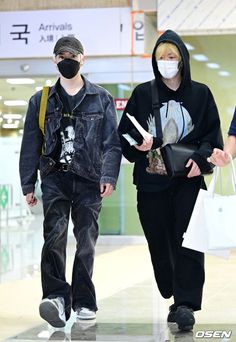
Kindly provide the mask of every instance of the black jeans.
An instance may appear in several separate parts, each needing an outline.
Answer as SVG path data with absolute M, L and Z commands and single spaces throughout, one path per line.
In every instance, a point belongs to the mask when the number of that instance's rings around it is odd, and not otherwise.
M 166 190 L 159 192 L 138 192 L 137 196 L 139 217 L 148 243 L 150 253 L 156 281 L 161 295 L 165 298 L 170 298 L 173 294 L 175 305 L 187 305 L 196 310 L 200 310 L 201 308 L 203 286 L 205 278 L 204 265 L 204 254 L 182 247 L 183 235 L 187 228 L 195 202 L 197 196 L 201 185 L 201 177 L 195 177 L 184 182 L 176 183 Z
M 52 298 L 60 296 L 64 298 L 66 311 L 66 319 L 70 318 L 71 307 L 75 310 L 79 307 L 86 307 L 96 311 L 97 310 L 95 289 L 92 280 L 95 250 L 95 245 L 99 234 L 97 221 L 101 206 L 101 200 L 99 184 L 87 181 L 70 172 L 63 172 L 57 171 L 48 175 L 42 180 L 42 184 L 44 219 L 44 245 L 42 250 L 41 269 L 41 274 L 43 294 L 43 298 Z M 70 212 L 72 220 L 74 226 L 73 231 L 76 241 L 76 250 L 74 260 L 71 286 L 65 279 L 67 235 Z

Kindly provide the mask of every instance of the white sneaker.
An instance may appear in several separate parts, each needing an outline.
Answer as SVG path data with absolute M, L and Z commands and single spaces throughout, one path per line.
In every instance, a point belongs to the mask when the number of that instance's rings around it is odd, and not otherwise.
M 45 320 L 51 325 L 58 328 L 63 327 L 66 325 L 65 311 L 64 305 L 65 306 L 64 302 L 64 298 L 60 297 L 56 297 L 58 298 L 51 299 L 47 298 L 42 300 L 39 307 L 39 312 L 41 317 Z
M 83 320 L 91 320 L 96 318 L 96 312 L 87 308 L 83 307 L 76 309 L 77 318 Z

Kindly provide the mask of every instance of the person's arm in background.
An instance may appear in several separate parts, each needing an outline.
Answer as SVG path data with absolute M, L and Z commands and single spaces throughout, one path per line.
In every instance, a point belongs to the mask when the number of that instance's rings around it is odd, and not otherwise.
M 232 158 L 233 160 L 236 156 L 236 136 L 235 136 L 232 135 L 228 136 L 225 142 L 224 149 L 225 150 L 215 149 L 214 149 L 212 154 L 207 160 L 217 166 L 223 167 L 229 163 Z
M 207 160 L 215 165 L 220 167 L 224 166 L 228 164 L 233 157 L 233 160 L 236 156 L 236 108 L 234 114 L 234 115 L 232 120 L 230 126 L 227 139 L 226 140 L 224 146 L 224 150 L 219 149 L 215 148 L 212 154 Z
M 230 135 L 226 140 L 224 148 L 224 151 L 232 156 L 232 158 L 235 158 L 236 156 L 236 136 Z

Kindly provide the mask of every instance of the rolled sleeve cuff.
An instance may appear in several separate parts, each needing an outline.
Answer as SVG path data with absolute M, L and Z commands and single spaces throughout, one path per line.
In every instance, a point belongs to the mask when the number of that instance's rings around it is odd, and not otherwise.
M 22 186 L 22 191 L 24 196 L 30 193 L 34 192 L 35 188 L 33 185 L 29 185 L 25 186 Z
M 100 182 L 100 184 L 104 184 L 108 183 L 112 185 L 114 189 L 116 188 L 116 184 L 117 180 L 115 178 L 104 176 L 102 176 Z

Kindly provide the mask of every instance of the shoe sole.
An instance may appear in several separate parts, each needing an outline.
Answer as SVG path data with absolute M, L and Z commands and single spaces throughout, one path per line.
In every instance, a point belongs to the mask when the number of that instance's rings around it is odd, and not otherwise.
M 92 320 L 96 319 L 96 315 L 88 317 L 81 316 L 77 314 L 77 318 L 80 320 Z
M 54 327 L 60 328 L 65 326 L 65 322 L 64 320 L 60 318 L 57 307 L 51 302 L 50 301 L 46 301 L 42 303 L 41 303 L 39 307 L 39 311 L 41 318 L 42 318 L 48 322 L 48 323 Z
M 193 330 L 193 325 L 184 326 L 178 325 L 178 329 L 182 331 L 189 331 Z

